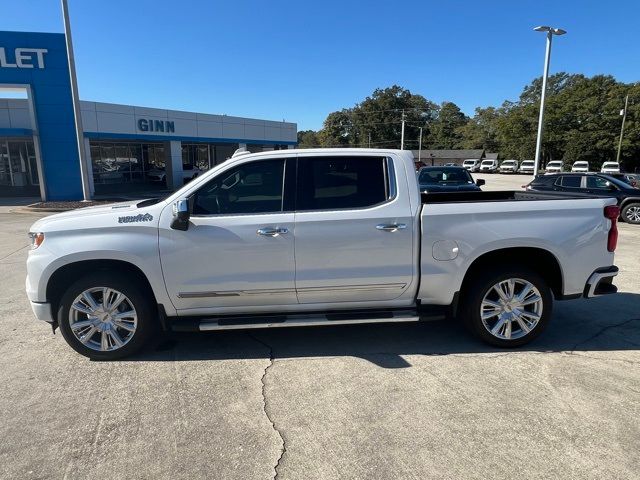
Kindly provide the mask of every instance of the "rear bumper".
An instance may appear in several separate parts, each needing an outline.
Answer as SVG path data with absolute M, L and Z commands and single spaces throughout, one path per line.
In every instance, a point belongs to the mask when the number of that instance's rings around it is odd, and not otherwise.
M 51 308 L 51 304 L 47 303 L 43 303 L 30 301 L 31 307 L 34 314 L 38 320 L 45 321 L 49 323 L 54 323 L 54 320 L 52 314 Z
M 598 269 L 590 276 L 585 286 L 583 294 L 584 298 L 590 298 L 603 295 L 615 293 L 617 292 L 617 287 L 612 282 L 614 277 L 618 274 L 619 270 L 617 266 L 611 266 Z

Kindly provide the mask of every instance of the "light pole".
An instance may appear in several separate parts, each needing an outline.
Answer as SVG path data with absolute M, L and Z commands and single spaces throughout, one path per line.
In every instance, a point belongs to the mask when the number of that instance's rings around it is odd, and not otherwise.
M 552 35 L 563 35 L 567 32 L 562 29 L 545 26 L 539 26 L 534 28 L 534 31 L 543 32 L 547 32 L 546 53 L 545 58 L 540 107 L 535 156 L 534 167 L 534 176 L 537 176 L 539 170 L 541 150 L 541 146 L 543 129 L 543 123 L 545 102 L 546 90 L 550 59 L 552 40 Z
M 405 113 L 403 108 L 402 113 L 402 117 L 401 136 L 401 150 L 404 150 L 404 146 L 405 128 Z
M 84 140 L 80 104 L 77 84 L 77 80 L 70 25 L 67 0 L 61 0 L 62 11 L 65 30 L 65 36 L 69 68 L 70 79 L 72 94 L 72 101 L 74 113 L 78 149 L 80 164 L 81 179 L 83 194 L 83 200 L 88 202 L 91 198 L 90 185 L 89 181 L 87 157 L 84 145 Z
M 423 127 L 419 127 L 419 153 L 418 162 L 421 163 L 421 157 L 422 139 Z

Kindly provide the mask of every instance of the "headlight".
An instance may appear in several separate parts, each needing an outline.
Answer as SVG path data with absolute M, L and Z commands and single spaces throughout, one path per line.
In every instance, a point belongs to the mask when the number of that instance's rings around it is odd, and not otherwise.
M 29 232 L 28 237 L 29 235 L 31 249 L 37 249 L 43 242 L 45 237 L 44 233 L 40 232 Z

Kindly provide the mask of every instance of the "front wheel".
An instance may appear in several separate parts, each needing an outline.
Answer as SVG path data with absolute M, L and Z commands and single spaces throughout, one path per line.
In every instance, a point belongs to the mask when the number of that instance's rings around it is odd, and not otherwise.
M 536 273 L 524 268 L 510 267 L 497 272 L 489 272 L 477 275 L 464 290 L 464 294 L 462 313 L 465 323 L 472 333 L 487 343 L 501 347 L 516 347 L 526 344 L 541 334 L 548 323 L 552 313 L 552 296 L 551 291 L 545 280 Z
M 633 224 L 640 224 L 640 203 L 630 203 L 625 206 L 622 210 L 621 215 L 625 222 Z
M 62 335 L 69 345 L 80 354 L 95 360 L 114 360 L 133 354 L 143 347 L 153 329 L 152 311 L 148 300 L 136 284 L 124 276 L 108 272 L 96 272 L 81 278 L 68 288 L 62 297 L 58 311 L 58 321 Z

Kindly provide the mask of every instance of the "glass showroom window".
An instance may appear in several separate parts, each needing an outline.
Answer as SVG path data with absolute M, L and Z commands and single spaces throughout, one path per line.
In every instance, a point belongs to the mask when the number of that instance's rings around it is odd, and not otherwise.
M 163 169 L 165 165 L 164 154 L 164 147 L 160 144 L 121 143 L 101 142 L 91 142 L 91 156 L 93 167 L 94 184 L 103 184 L 140 183 L 148 182 L 147 173 L 154 169 Z
M 32 141 L 28 140 L 0 140 L 0 185 L 14 187 L 25 187 L 39 185 L 39 181 L 34 146 Z

